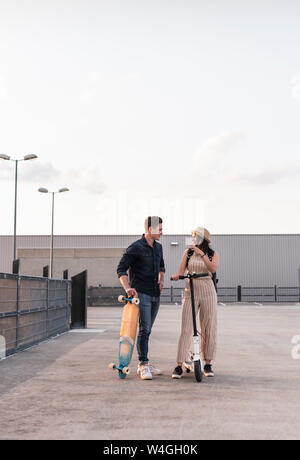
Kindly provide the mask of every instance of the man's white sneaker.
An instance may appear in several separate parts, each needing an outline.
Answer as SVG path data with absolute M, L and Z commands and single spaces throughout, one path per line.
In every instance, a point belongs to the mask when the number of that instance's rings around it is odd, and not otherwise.
M 162 375 L 163 372 L 159 369 L 154 367 L 153 365 L 149 363 L 149 366 L 148 364 L 150 372 L 154 375 Z
M 160 369 L 156 368 L 152 364 L 148 363 L 149 370 L 152 375 L 162 375 L 163 373 Z M 137 370 L 137 374 L 140 375 L 142 365 L 140 364 L 139 363 Z
M 138 364 L 137 370 L 137 374 L 140 375 L 141 369 L 143 365 L 142 364 Z
M 152 373 L 150 371 L 149 365 L 145 364 L 146 365 L 139 365 L 137 372 L 140 376 L 141 379 L 146 380 L 152 380 Z

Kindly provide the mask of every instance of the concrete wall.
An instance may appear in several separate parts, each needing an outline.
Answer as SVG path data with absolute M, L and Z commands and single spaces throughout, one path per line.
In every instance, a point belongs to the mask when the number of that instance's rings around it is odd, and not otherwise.
M 116 272 L 116 267 L 122 255 L 124 249 L 116 248 L 97 248 L 71 249 L 54 249 L 54 260 L 53 269 L 54 278 L 61 278 L 64 270 L 68 268 L 69 274 L 69 278 L 78 273 L 84 270 L 88 269 L 88 284 L 94 286 L 102 285 L 105 286 L 119 286 L 119 281 Z M 49 249 L 21 249 L 18 249 L 18 257 L 20 260 L 20 273 L 25 274 L 30 274 L 34 276 L 41 276 L 43 267 L 49 264 Z

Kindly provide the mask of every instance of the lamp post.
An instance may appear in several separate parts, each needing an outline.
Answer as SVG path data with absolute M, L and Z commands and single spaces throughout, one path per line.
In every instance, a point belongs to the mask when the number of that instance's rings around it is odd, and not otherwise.
M 14 247 L 13 260 L 16 260 L 16 250 L 17 252 L 16 243 L 16 237 L 17 217 L 17 192 L 18 170 L 18 163 L 21 161 L 26 161 L 38 158 L 37 155 L 31 154 L 26 155 L 20 158 L 12 158 L 9 156 L 5 154 L 0 154 L 0 159 L 10 161 L 14 161 L 15 163 L 15 189 L 14 210 Z
M 51 193 L 52 195 L 52 211 L 51 226 L 51 230 L 50 249 L 50 278 L 53 278 L 53 258 L 54 250 L 53 252 L 54 228 L 54 196 L 56 193 L 60 193 L 69 191 L 69 189 L 65 187 L 60 189 L 56 192 L 52 192 L 48 191 L 48 189 L 42 187 L 37 190 L 41 193 Z

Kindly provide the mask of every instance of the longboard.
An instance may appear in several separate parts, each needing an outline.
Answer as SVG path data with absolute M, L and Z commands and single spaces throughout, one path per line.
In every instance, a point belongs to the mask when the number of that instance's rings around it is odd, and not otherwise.
M 131 360 L 135 344 L 137 327 L 139 315 L 139 299 L 131 297 L 119 296 L 118 301 L 123 303 L 126 302 L 123 310 L 120 333 L 119 350 L 119 365 L 112 363 L 108 364 L 110 369 L 117 369 L 119 373 L 119 378 L 124 379 L 130 372 L 129 365 Z

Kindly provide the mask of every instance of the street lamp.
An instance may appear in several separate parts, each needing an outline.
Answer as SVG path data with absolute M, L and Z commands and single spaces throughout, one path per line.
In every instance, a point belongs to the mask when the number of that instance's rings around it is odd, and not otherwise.
M 50 250 L 50 278 L 53 278 L 53 239 L 54 221 L 54 195 L 57 193 L 68 192 L 69 190 L 68 188 L 64 187 L 55 192 L 51 192 L 47 189 L 42 187 L 37 190 L 41 193 L 51 193 L 52 195 L 52 218 L 51 231 Z
M 12 158 L 9 156 L 5 154 L 0 154 L 0 159 L 8 161 L 14 161 L 15 163 L 15 192 L 14 213 L 14 256 L 13 260 L 16 260 L 16 236 L 17 216 L 17 189 L 18 169 L 18 163 L 21 161 L 26 161 L 38 158 L 37 155 L 32 154 L 28 154 L 20 158 Z

